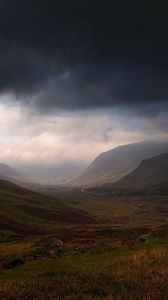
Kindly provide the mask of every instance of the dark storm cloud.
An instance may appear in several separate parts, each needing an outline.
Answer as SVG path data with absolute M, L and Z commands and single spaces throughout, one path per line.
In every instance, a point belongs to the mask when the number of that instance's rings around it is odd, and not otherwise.
M 166 103 L 168 98 L 168 61 L 167 57 L 168 49 L 168 25 L 166 9 L 154 5 L 150 6 L 124 1 L 63 1 L 13 0 L 0 1 L 0 93 L 13 93 L 19 100 L 26 101 L 33 96 L 32 105 L 42 111 L 51 110 L 58 107 L 65 109 L 79 109 L 117 105 L 130 104 L 136 107 L 140 105 L 142 110 L 151 103 Z M 151 105 L 148 114 L 154 114 L 158 112 L 156 107 L 151 110 Z

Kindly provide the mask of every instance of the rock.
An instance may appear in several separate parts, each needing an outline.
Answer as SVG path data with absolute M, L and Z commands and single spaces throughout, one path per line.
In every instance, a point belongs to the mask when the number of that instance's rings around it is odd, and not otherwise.
M 144 234 L 142 235 L 135 240 L 135 243 L 142 243 L 146 242 L 149 238 L 150 234 Z
M 63 242 L 61 240 L 54 238 L 50 238 L 52 239 L 48 240 L 47 245 L 50 249 L 51 248 L 58 247 L 63 245 Z
M 53 256 L 53 258 L 58 256 L 58 255 L 57 251 L 54 250 L 50 250 L 47 252 L 48 256 L 48 257 L 52 258 Z
M 83 253 L 87 253 L 88 252 L 90 248 L 86 246 L 80 246 L 82 247 L 78 247 L 71 251 L 70 255 L 75 256 L 73 255 L 77 255 Z

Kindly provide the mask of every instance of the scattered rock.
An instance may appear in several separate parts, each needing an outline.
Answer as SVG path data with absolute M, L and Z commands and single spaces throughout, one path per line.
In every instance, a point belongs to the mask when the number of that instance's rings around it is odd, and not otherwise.
M 142 243 L 146 242 L 149 238 L 150 234 L 144 234 L 142 235 L 135 240 L 135 243 Z
M 74 256 L 75 255 L 83 253 L 87 253 L 88 252 L 90 248 L 86 246 L 80 246 L 82 247 L 78 247 L 71 251 L 70 255 Z
M 130 245 L 132 248 L 133 245 L 140 244 L 145 242 L 149 239 L 150 235 L 151 234 L 144 234 L 135 239 L 130 239 L 125 242 L 125 244 Z
M 40 251 L 40 252 L 33 255 L 29 256 L 26 257 L 24 262 L 27 263 L 32 263 L 36 260 L 40 259 L 43 260 L 47 260 L 55 258 L 60 256 L 61 255 L 61 251 L 60 249 L 56 249 L 54 250 L 46 250 Z
M 58 256 L 58 252 L 54 250 L 50 250 L 46 253 L 50 259 L 51 258 L 53 257 L 53 258 Z

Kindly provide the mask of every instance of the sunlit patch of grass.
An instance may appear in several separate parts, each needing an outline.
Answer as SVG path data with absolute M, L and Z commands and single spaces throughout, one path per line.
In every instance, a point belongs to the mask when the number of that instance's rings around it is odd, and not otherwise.
M 26 264 L 12 270 L 0 270 L 0 299 L 58 299 L 71 300 L 84 299 L 97 300 L 95 299 L 120 300 L 126 299 L 133 300 L 167 300 L 168 290 L 168 255 L 167 242 L 164 243 L 155 245 L 151 243 L 151 247 L 138 245 L 134 250 L 126 246 L 120 246 L 115 249 L 111 248 L 111 244 L 105 243 L 104 242 L 89 246 L 89 250 L 84 253 L 79 253 L 73 257 L 71 254 L 71 248 L 55 259 L 47 260 L 38 260 L 31 264 Z

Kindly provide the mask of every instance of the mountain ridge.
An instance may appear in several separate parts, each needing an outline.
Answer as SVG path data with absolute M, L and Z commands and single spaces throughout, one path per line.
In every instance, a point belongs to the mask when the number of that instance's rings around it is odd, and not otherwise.
M 102 153 L 96 157 L 94 161 L 90 165 L 80 176 L 72 180 L 70 184 L 75 186 L 93 186 L 97 185 L 100 186 L 106 183 L 116 182 L 129 173 L 135 169 L 140 164 L 143 159 L 152 157 L 168 152 L 168 141 L 157 142 L 159 141 L 143 141 L 145 142 L 132 143 L 125 145 L 121 145 L 115 148 Z
M 148 159 L 144 159 L 137 168 L 122 178 L 118 181 L 114 183 L 110 183 L 102 185 L 102 187 L 98 188 L 97 191 L 102 191 L 114 194 L 152 194 L 168 194 L 168 153 L 165 153 Z

